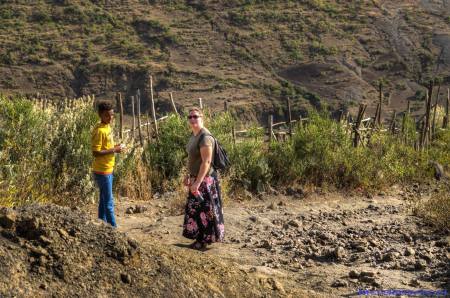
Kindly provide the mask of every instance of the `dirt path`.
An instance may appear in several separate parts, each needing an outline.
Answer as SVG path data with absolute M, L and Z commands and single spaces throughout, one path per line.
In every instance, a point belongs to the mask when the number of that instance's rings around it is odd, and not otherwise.
M 409 199 L 422 193 L 418 186 L 408 191 L 392 188 L 389 194 L 381 193 L 373 197 L 345 196 L 338 194 L 312 194 L 305 197 L 293 191 L 294 196 L 276 195 L 239 203 L 230 203 L 225 207 L 226 239 L 224 244 L 215 244 L 204 254 L 237 264 L 246 272 L 253 272 L 275 277 L 281 288 L 302 288 L 326 295 L 341 296 L 356 295 L 359 289 L 428 289 L 432 290 L 449 289 L 449 277 L 450 239 L 447 231 L 434 230 L 416 217 L 411 215 L 408 205 Z M 119 228 L 143 244 L 155 241 L 182 249 L 191 242 L 181 236 L 183 215 L 169 216 L 170 196 L 163 196 L 150 202 L 134 201 L 125 198 L 118 202 L 117 211 Z M 136 205 L 144 207 L 144 213 L 126 214 L 126 209 Z

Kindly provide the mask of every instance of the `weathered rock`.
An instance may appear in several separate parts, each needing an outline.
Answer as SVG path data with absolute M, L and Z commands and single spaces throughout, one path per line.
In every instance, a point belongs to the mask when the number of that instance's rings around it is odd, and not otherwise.
M 342 280 L 336 280 L 330 285 L 333 287 L 348 287 L 348 283 L 346 281 Z
M 0 226 L 1 226 L 7 229 L 12 228 L 17 219 L 17 215 L 16 212 L 10 209 L 6 209 L 0 210 Z
M 356 279 L 360 277 L 360 273 L 359 273 L 355 270 L 351 270 L 348 275 L 350 278 L 355 279 Z
M 415 255 L 415 250 L 413 248 L 409 247 L 408 246 L 405 250 L 404 255 L 407 256 L 411 256 Z
M 423 259 L 418 259 L 417 261 L 416 259 L 415 268 L 415 269 L 420 270 L 422 270 L 426 268 L 427 266 L 427 265 L 426 261 L 422 260 Z
M 389 262 L 394 261 L 401 255 L 398 252 L 392 251 L 390 252 L 389 252 L 382 256 L 382 261 Z
M 409 283 L 409 285 L 415 287 L 419 287 L 421 286 L 420 282 L 416 279 L 412 279 Z
M 339 246 L 334 249 L 334 257 L 339 260 L 343 259 L 345 257 L 345 253 L 346 253 L 344 248 Z
M 249 219 L 251 221 L 255 223 L 259 220 L 258 219 L 257 217 L 253 215 L 254 216 L 250 216 Z
M 300 223 L 294 219 L 292 221 L 291 219 L 288 223 L 290 226 L 298 228 L 299 226 L 300 228 Z
M 264 240 L 261 241 L 259 246 L 260 248 L 264 248 L 269 250 L 272 249 L 272 245 L 269 241 L 264 239 Z
M 366 283 L 372 284 L 377 280 L 374 277 L 368 276 L 360 276 L 359 281 Z
M 140 205 L 136 205 L 134 209 L 134 213 L 143 213 L 147 211 L 147 207 Z
M 375 273 L 370 271 L 361 271 L 360 276 L 365 276 L 374 277 L 375 275 Z
M 130 284 L 131 282 L 131 276 L 128 274 L 124 273 L 123 272 L 120 276 L 123 283 Z

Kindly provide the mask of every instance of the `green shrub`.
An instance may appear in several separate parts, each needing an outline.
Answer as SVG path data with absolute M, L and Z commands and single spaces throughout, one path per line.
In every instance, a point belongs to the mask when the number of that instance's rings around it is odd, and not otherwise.
M 185 159 L 187 155 L 186 150 L 186 143 L 189 137 L 189 132 L 186 121 L 174 114 L 173 114 L 159 124 L 159 141 L 157 144 L 153 143 L 149 144 L 145 150 L 145 156 L 144 156 L 146 163 L 155 173 L 154 180 L 150 182 L 160 191 L 168 188 L 179 176 L 185 165 Z
M 66 204 L 74 204 L 88 200 L 92 197 L 93 187 L 90 175 L 91 152 L 90 147 L 90 130 L 97 119 L 92 107 L 92 103 L 79 104 L 76 108 L 63 112 L 43 111 L 29 101 L 21 98 L 10 99 L 0 96 L 0 181 L 0 204 L 15 205 L 38 201 L 54 201 Z

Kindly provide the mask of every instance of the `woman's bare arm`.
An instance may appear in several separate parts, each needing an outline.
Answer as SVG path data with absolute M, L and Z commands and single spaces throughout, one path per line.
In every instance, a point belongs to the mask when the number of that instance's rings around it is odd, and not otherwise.
M 201 149 L 200 150 L 202 161 L 200 168 L 195 181 L 191 188 L 192 192 L 198 190 L 198 187 L 203 180 L 207 173 L 211 164 L 212 160 L 213 147 L 211 146 L 203 146 L 199 148 Z

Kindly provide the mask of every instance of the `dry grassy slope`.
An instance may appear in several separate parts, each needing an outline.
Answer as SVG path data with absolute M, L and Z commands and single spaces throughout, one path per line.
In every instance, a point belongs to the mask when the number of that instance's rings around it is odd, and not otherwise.
M 124 1 L 76 1 L 54 0 L 30 4 L 26 1 L 15 1 L 21 4 L 0 4 L 0 37 L 3 41 L 0 50 L 0 91 L 8 93 L 40 93 L 61 97 L 95 93 L 101 98 L 109 98 L 117 91 L 124 91 L 130 96 L 140 87 L 146 100 L 149 88 L 148 77 L 153 73 L 161 111 L 167 108 L 168 91 L 174 91 L 177 103 L 184 106 L 193 104 L 199 96 L 212 108 L 221 108 L 224 100 L 229 100 L 242 118 L 254 118 L 254 112 L 273 111 L 281 116 L 284 96 L 294 98 L 294 109 L 298 111 L 313 105 L 328 102 L 334 107 L 342 106 L 353 108 L 358 101 L 374 102 L 377 96 L 372 81 L 384 76 L 390 81 L 386 92 L 392 93 L 391 106 L 384 109 L 404 109 L 406 98 L 413 96 L 419 87 L 415 82 L 435 71 L 436 58 L 444 47 L 438 74 L 446 78 L 446 85 L 450 80 L 450 4 L 449 0 L 435 1 L 402 0 L 398 1 L 330 1 L 316 0 L 294 1 L 239 1 L 180 1 L 151 0 L 147 2 L 134 0 Z

